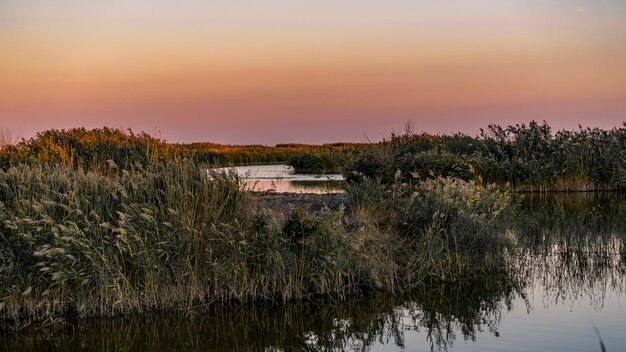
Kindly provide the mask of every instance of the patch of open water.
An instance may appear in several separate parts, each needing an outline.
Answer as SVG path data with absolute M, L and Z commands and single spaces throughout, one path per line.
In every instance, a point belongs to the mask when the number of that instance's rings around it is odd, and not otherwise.
M 286 192 L 293 193 L 340 193 L 344 191 L 340 188 L 344 177 L 340 174 L 295 174 L 290 166 L 283 164 L 277 164 L 275 165 L 252 165 L 218 168 L 214 169 L 217 171 L 234 171 L 245 180 L 246 186 L 249 190 L 260 191 Z

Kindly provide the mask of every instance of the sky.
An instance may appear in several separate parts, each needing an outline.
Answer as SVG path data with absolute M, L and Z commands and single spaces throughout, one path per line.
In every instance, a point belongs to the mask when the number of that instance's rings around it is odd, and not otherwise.
M 208 141 L 231 144 L 316 143 L 377 140 L 402 130 L 409 120 L 415 130 L 436 133 L 462 132 L 473 135 L 492 122 L 504 125 L 546 120 L 556 129 L 574 129 L 579 125 L 604 128 L 621 127 L 626 118 L 626 0 L 318 0 L 314 1 L 258 0 L 201 1 L 187 0 L 0 0 L 0 127 L 27 138 L 44 129 L 107 126 L 155 133 L 172 142 Z

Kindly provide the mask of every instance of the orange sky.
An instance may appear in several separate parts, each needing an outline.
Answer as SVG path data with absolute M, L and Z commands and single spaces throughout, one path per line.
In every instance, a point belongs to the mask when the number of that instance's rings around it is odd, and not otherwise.
M 234 1 L 228 5 L 197 1 L 89 1 L 66 0 L 29 2 L 11 0 L 0 2 L 0 126 L 28 136 L 46 128 L 113 126 L 160 132 L 171 141 L 213 141 L 223 143 L 254 143 L 360 141 L 366 136 L 376 140 L 411 120 L 416 128 L 435 133 L 458 131 L 473 134 L 490 122 L 505 124 L 545 119 L 558 128 L 573 128 L 578 124 L 608 128 L 623 125 L 626 108 L 626 4 L 616 1 L 468 1 L 451 0 L 439 5 L 437 1 L 320 1 L 306 5 L 285 1 Z

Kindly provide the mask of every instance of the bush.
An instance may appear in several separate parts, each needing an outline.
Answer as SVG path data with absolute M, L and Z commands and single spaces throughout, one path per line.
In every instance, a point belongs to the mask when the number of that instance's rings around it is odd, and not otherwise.
M 343 164 L 345 160 L 345 154 L 336 152 L 334 153 L 329 152 L 327 153 L 303 153 L 292 155 L 288 160 L 288 164 L 293 168 L 296 173 L 337 173 L 341 172 Z
M 378 222 L 386 225 L 396 236 L 401 245 L 403 262 L 400 266 L 407 270 L 404 277 L 410 282 L 420 282 L 434 278 L 441 280 L 461 280 L 490 273 L 506 271 L 506 251 L 510 244 L 506 230 L 508 221 L 514 214 L 515 205 L 509 193 L 500 191 L 493 186 L 486 186 L 473 182 L 467 182 L 457 179 L 439 177 L 431 180 L 403 183 L 398 181 L 388 186 L 371 180 L 348 187 L 348 193 L 354 206 L 369 209 L 376 213 L 380 214 Z
M 377 178 L 386 183 L 391 182 L 398 171 L 403 181 L 413 179 L 417 174 L 421 179 L 450 176 L 463 179 L 510 185 L 517 190 L 602 190 L 613 189 L 626 178 L 626 128 L 617 128 L 607 131 L 599 129 L 580 129 L 576 131 L 560 131 L 554 134 L 548 124 L 532 122 L 527 126 L 523 124 L 503 128 L 493 124 L 477 138 L 457 134 L 450 136 L 433 136 L 409 133 L 402 135 L 393 135 L 374 149 L 357 153 L 347 160 L 344 175 L 349 182 L 358 182 L 366 178 Z
M 50 130 L 39 133 L 34 137 L 28 140 L 24 140 L 14 145 L 8 146 L 0 152 L 0 168 L 6 169 L 13 165 L 17 165 L 21 163 L 43 163 L 56 164 L 61 163 L 65 165 L 89 169 L 105 167 L 108 159 L 123 168 L 130 168 L 133 164 L 138 163 L 145 166 L 149 163 L 176 158 L 173 149 L 164 142 L 145 133 L 135 134 L 131 131 L 127 133 L 121 130 L 106 128 L 87 130 L 83 128 L 65 130 Z

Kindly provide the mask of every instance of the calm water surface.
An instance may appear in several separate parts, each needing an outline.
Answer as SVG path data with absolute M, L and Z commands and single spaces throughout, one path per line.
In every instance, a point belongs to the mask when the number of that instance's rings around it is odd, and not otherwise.
M 522 250 L 511 257 L 512 273 L 510 277 L 488 277 L 464 283 L 424 286 L 403 297 L 376 296 L 372 297 L 355 297 L 344 303 L 327 301 L 281 306 L 248 305 L 216 308 L 205 312 L 156 314 L 147 316 L 91 320 L 33 331 L 25 331 L 19 336 L 10 335 L 0 338 L 0 351 L 26 350 L 157 351 L 300 351 L 601 351 L 597 329 L 608 351 L 626 351 L 626 248 L 626 201 L 619 196 L 607 194 L 525 196 L 519 222 L 510 228 L 517 235 Z
M 302 192 L 307 193 L 338 193 L 342 192 L 341 185 L 343 178 L 341 174 L 295 174 L 290 166 L 282 164 L 276 165 L 253 165 L 221 168 L 217 168 L 218 171 L 225 171 L 234 170 L 238 174 L 245 179 L 246 187 L 250 190 L 298 193 Z

